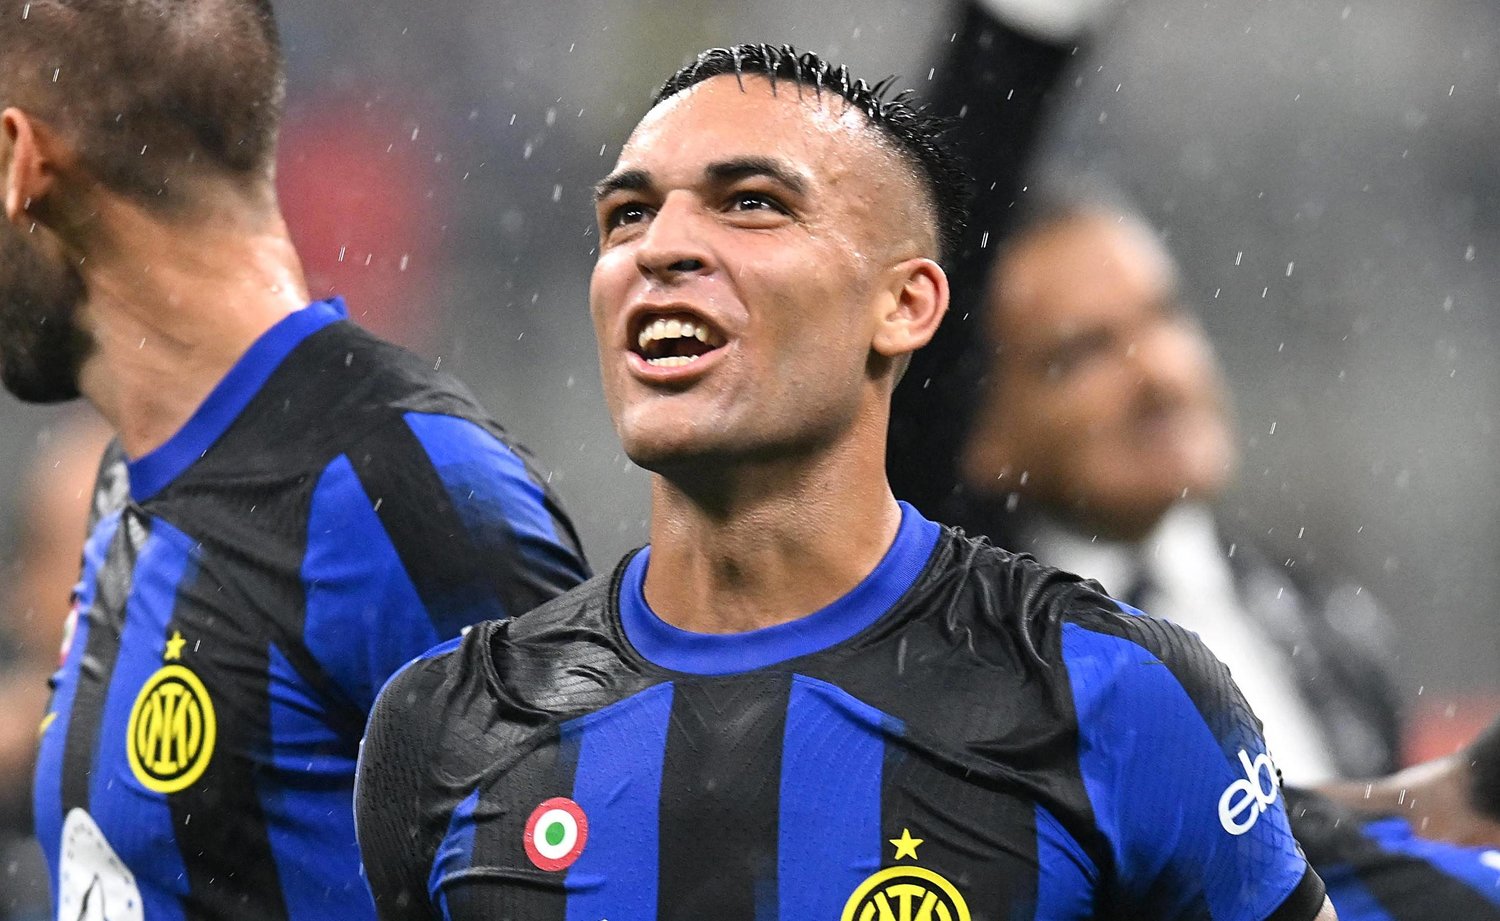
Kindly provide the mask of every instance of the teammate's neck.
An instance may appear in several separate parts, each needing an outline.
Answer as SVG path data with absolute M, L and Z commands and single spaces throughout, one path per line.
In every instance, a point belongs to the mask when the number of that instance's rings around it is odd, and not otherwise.
M 124 242 L 91 254 L 81 267 L 89 295 L 79 317 L 95 345 L 80 374 L 80 389 L 117 431 L 127 456 L 136 459 L 163 445 L 182 427 L 245 351 L 272 326 L 309 301 L 301 266 L 282 220 L 272 207 L 264 217 L 229 208 L 182 225 L 155 220 L 142 210 L 121 204 L 100 217 L 110 223 L 109 238 Z
M 777 625 L 811 614 L 849 592 L 874 569 L 891 545 L 900 526 L 901 512 L 886 482 L 882 452 L 864 451 L 869 456 L 741 471 L 710 501 L 690 494 L 660 475 L 653 478 L 651 557 L 644 588 L 647 601 L 660 618 L 682 629 L 704 633 L 742 632 Z

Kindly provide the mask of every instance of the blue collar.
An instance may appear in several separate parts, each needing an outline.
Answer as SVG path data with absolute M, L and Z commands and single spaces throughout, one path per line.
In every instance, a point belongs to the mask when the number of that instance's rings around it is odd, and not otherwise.
M 707 634 L 685 631 L 661 620 L 646 602 L 643 589 L 650 556 L 649 545 L 629 561 L 621 583 L 619 605 L 623 629 L 629 641 L 642 656 L 660 667 L 698 675 L 725 675 L 753 670 L 823 650 L 853 637 L 874 623 L 904 595 L 924 569 L 940 535 L 940 527 L 902 501 L 902 517 L 897 536 L 879 564 L 851 591 L 818 611 L 790 622 L 748 632 L 729 634 Z
M 205 454 L 241 413 L 292 350 L 310 335 L 331 324 L 347 317 L 347 310 L 341 298 L 336 297 L 317 302 L 284 318 L 260 337 L 240 358 L 188 420 L 166 443 L 127 465 L 132 497 L 138 501 L 145 501 L 157 494 Z

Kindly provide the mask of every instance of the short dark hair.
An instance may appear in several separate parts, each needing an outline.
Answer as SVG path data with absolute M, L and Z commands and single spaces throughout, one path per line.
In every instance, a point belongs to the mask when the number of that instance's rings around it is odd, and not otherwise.
M 704 51 L 691 63 L 673 74 L 659 89 L 652 102 L 653 107 L 696 84 L 720 75 L 759 76 L 768 79 L 774 87 L 782 79 L 799 86 L 834 92 L 863 113 L 874 128 L 893 143 L 899 155 L 910 165 L 929 197 L 942 260 L 956 254 L 966 222 L 969 181 L 956 153 L 945 140 L 950 122 L 933 114 L 924 106 L 917 105 L 910 89 L 890 95 L 896 77 L 888 77 L 872 85 L 852 77 L 846 66 L 834 66 L 812 52 L 799 52 L 790 45 L 744 44 Z
M 13 0 L 0 9 L 0 106 L 16 106 L 64 131 L 88 169 L 108 188 L 166 207 L 181 200 L 172 186 L 174 178 L 217 173 L 248 179 L 270 178 L 274 171 L 274 155 L 285 89 L 282 55 L 270 0 Z

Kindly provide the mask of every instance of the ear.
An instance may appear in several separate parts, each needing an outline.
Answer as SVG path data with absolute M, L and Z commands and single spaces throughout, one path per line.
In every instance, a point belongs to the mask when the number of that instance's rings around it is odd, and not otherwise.
M 898 264 L 892 270 L 891 298 L 882 300 L 872 344 L 874 351 L 886 358 L 898 358 L 916 351 L 931 340 L 948 308 L 949 298 L 949 284 L 945 272 L 930 258 L 913 258 Z
M 53 191 L 57 179 L 56 156 L 57 138 L 47 127 L 20 109 L 11 106 L 0 113 L 0 164 L 3 169 L 5 218 L 18 226 L 31 221 L 28 214 L 34 202 L 40 201 Z

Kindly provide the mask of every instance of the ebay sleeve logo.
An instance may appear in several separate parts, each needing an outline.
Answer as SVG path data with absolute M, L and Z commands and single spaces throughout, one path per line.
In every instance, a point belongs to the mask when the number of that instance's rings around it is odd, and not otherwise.
M 1263 752 L 1252 760 L 1243 748 L 1238 755 L 1245 777 L 1230 784 L 1219 798 L 1218 813 L 1221 824 L 1228 834 L 1239 836 L 1249 832 L 1277 797 L 1280 785 L 1280 778 L 1269 755 Z

